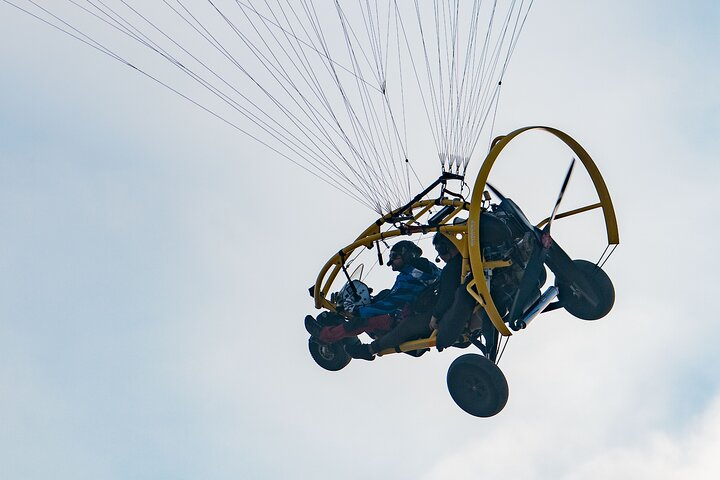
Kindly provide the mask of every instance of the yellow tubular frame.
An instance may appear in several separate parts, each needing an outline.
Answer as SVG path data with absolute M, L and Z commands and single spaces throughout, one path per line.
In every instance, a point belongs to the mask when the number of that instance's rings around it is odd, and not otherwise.
M 613 245 L 619 244 L 618 226 L 614 209 L 607 187 L 597 167 L 587 152 L 573 138 L 561 131 L 547 126 L 531 126 L 518 129 L 505 136 L 496 138 L 490 151 L 486 157 L 475 182 L 470 203 L 444 198 L 437 200 L 421 200 L 402 210 L 407 213 L 419 209 L 418 213 L 402 221 L 402 227 L 382 232 L 381 227 L 389 222 L 400 213 L 401 208 L 383 216 L 363 231 L 355 241 L 341 250 L 328 260 L 321 270 L 316 280 L 313 292 L 316 308 L 335 311 L 335 306 L 326 297 L 346 259 L 359 247 L 372 248 L 376 241 L 403 235 L 401 228 L 413 228 L 432 206 L 455 206 L 455 210 L 438 226 L 418 229 L 416 233 L 444 232 L 455 243 L 463 257 L 463 277 L 471 270 L 474 278 L 467 286 L 467 290 L 484 309 L 495 326 L 503 336 L 511 336 L 511 332 L 504 323 L 490 295 L 485 278 L 485 270 L 507 266 L 509 262 L 485 262 L 482 257 L 479 234 L 484 191 L 490 171 L 503 149 L 517 136 L 530 130 L 543 130 L 553 135 L 565 143 L 577 156 L 589 173 L 600 202 L 556 215 L 557 219 L 563 218 L 602 207 L 605 222 L 608 244 Z M 396 349 L 389 349 L 379 353 L 384 354 L 428 348 L 436 344 L 435 332 L 431 337 L 404 343 Z M 457 225 L 447 223 L 462 211 L 469 211 L 468 223 Z M 545 219 L 537 225 L 541 227 L 550 219 Z
M 480 220 L 481 214 L 482 197 L 490 171 L 501 152 L 512 140 L 522 133 L 532 130 L 543 130 L 553 135 L 565 143 L 578 157 L 590 175 L 599 198 L 600 203 L 561 214 L 564 217 L 584 212 L 593 208 L 602 208 L 605 222 L 608 244 L 613 245 L 619 244 L 619 237 L 616 217 L 612 201 L 605 183 L 597 167 L 592 159 L 582 146 L 571 137 L 560 130 L 545 126 L 531 126 L 518 129 L 505 136 L 496 138 L 479 172 L 474 186 L 470 204 L 470 215 L 468 221 L 468 234 L 470 262 L 475 280 L 467 287 L 468 291 L 485 309 L 496 328 L 505 336 L 511 336 L 511 332 L 503 322 L 491 298 L 483 273 L 485 268 L 481 253 L 479 233 L 481 226 Z M 546 218 L 540 225 L 546 223 Z
M 403 235 L 402 231 L 397 228 L 382 232 L 380 228 L 397 215 L 400 211 L 394 211 L 377 220 L 358 236 L 355 241 L 342 249 L 327 261 L 317 277 L 313 292 L 315 307 L 319 309 L 324 308 L 335 312 L 335 306 L 326 298 L 334 281 L 341 270 L 345 259 L 351 256 L 358 247 L 372 248 L 376 241 Z M 460 200 L 441 199 L 440 201 L 432 200 L 421 200 L 411 205 L 406 211 L 420 208 L 420 212 L 416 214 L 410 219 L 404 221 L 403 225 L 411 228 L 432 206 L 455 206 L 455 210 L 445 219 L 445 223 L 463 211 L 468 211 L 468 204 Z M 462 240 L 453 239 L 464 258 L 465 273 L 469 270 L 470 266 L 469 258 L 467 254 L 466 225 L 451 225 L 444 223 L 437 227 L 427 228 L 427 232 L 441 231 L 448 234 L 452 237 L 457 234 L 462 234 Z

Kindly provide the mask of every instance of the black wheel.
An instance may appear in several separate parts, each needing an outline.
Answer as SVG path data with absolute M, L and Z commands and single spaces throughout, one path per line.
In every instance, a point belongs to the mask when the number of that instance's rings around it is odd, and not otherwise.
M 495 364 L 483 356 L 475 354 L 466 354 L 455 359 L 448 370 L 447 383 L 450 394 L 457 405 L 466 412 L 476 417 L 490 417 L 495 415 L 503 409 L 507 402 L 509 393 L 507 382 L 503 373 Z
M 585 320 L 597 320 L 607 315 L 614 305 L 615 293 L 613 285 L 609 277 L 602 269 L 591 262 L 584 260 L 574 260 L 573 263 L 578 273 L 584 276 L 588 287 L 591 289 L 591 295 L 595 298 L 596 302 L 591 301 L 586 293 L 575 284 L 561 277 L 557 277 L 555 283 L 559 291 L 558 298 L 564 308 L 575 317 Z
M 318 365 L 327 370 L 332 371 L 339 371 L 350 363 L 351 358 L 345 351 L 343 342 L 339 342 L 328 344 L 320 343 L 311 338 L 308 344 L 309 350 L 312 357 Z

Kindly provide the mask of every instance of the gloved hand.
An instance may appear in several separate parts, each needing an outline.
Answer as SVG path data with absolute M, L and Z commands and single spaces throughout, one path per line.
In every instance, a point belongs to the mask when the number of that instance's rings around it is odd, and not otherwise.
M 358 311 L 357 313 L 358 308 L 355 304 L 355 303 L 350 300 L 346 300 L 343 304 L 343 311 L 352 315 L 357 315 Z

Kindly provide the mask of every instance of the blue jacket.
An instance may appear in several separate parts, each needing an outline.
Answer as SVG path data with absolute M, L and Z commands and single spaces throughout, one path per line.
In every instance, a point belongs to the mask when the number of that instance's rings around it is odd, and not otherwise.
M 400 270 L 394 284 L 389 293 L 377 301 L 364 306 L 359 307 L 358 312 L 360 317 L 365 318 L 397 312 L 401 311 L 407 303 L 412 303 L 424 291 L 431 285 L 437 281 L 440 276 L 441 270 L 435 265 L 426 259 L 421 257 L 416 259 L 412 264 L 407 265 Z

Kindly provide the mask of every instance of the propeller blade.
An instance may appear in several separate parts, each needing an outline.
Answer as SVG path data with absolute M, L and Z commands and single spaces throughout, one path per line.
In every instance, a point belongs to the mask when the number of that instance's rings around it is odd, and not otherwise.
M 570 165 L 561 188 L 555 205 L 547 225 L 543 231 L 549 234 L 551 225 L 554 220 L 556 216 L 563 197 L 571 176 L 574 166 L 576 159 L 573 157 Z
M 503 199 L 504 201 L 506 197 L 496 188 L 491 184 L 488 182 L 486 182 L 486 186 L 502 201 Z

